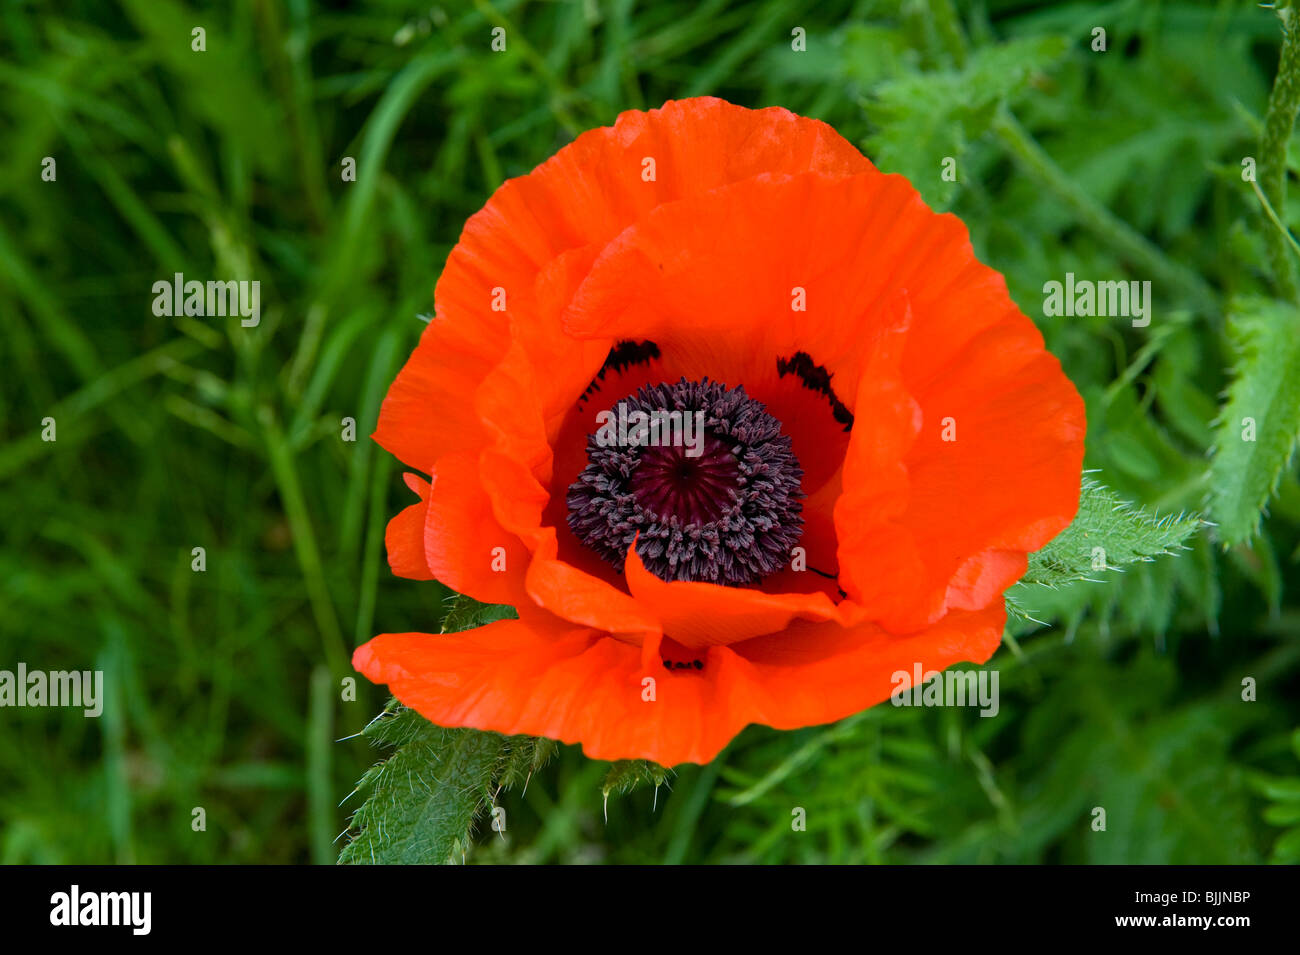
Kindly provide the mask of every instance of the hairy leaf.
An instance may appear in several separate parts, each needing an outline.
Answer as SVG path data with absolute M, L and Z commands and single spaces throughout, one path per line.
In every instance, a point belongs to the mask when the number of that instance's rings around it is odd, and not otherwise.
M 1286 303 L 1256 298 L 1235 302 L 1228 318 L 1228 336 L 1237 353 L 1237 364 L 1226 407 L 1217 428 L 1215 451 L 1211 467 L 1210 514 L 1218 525 L 1218 537 L 1227 547 L 1246 541 L 1258 532 L 1262 512 L 1291 462 L 1300 428 L 1300 311 Z
M 342 863 L 410 864 L 446 863 L 467 847 L 476 817 L 490 797 L 493 772 L 501 757 L 504 738 L 496 734 L 436 727 L 409 709 L 391 706 L 367 727 L 365 734 L 376 742 L 399 746 L 393 756 L 368 770 L 358 786 L 369 794 L 352 819 L 352 827 L 359 830 L 339 856 Z
M 607 799 L 611 793 L 625 795 L 646 784 L 652 784 L 657 787 L 665 783 L 671 771 L 653 762 L 645 760 L 619 760 L 612 764 L 602 784 L 602 795 Z
M 447 609 L 442 622 L 441 633 L 451 633 L 474 629 L 490 624 L 499 620 L 516 618 L 517 614 L 512 606 L 493 604 L 484 604 L 462 594 L 454 594 L 445 601 Z
M 438 727 L 395 700 L 362 731 L 375 744 L 397 748 L 393 754 L 364 773 L 358 787 L 367 797 L 352 819 L 353 837 L 340 855 L 341 863 L 446 863 L 469 850 L 476 821 L 500 789 L 523 784 L 557 752 L 555 741 L 524 736 L 505 737 L 495 733 Z M 482 604 L 462 595 L 451 597 L 442 632 L 480 627 L 515 615 L 512 607 Z
M 1186 543 L 1203 523 L 1199 517 L 1184 514 L 1157 516 L 1121 499 L 1112 491 L 1086 475 L 1082 481 L 1079 510 L 1071 524 L 1045 547 L 1029 557 L 1027 574 L 1006 593 L 1008 613 L 1029 618 L 1035 587 L 1057 588 L 1083 581 L 1099 581 L 1107 571 L 1121 570 L 1128 565 L 1186 549 Z
M 1062 38 L 1051 36 L 1017 40 L 978 51 L 964 70 L 926 73 L 910 73 L 880 85 L 867 109 L 868 117 L 879 130 L 868 141 L 868 153 L 884 171 L 904 173 L 934 205 L 947 206 L 957 182 L 942 177 L 944 159 L 960 157 L 967 143 L 985 134 L 999 105 L 1025 87 L 1031 75 L 1048 67 L 1064 53 L 1066 45 Z

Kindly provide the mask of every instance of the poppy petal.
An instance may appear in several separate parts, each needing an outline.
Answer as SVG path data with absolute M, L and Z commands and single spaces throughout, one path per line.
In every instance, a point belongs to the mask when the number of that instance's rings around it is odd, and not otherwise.
M 823 621 L 844 619 L 835 604 L 822 592 L 784 594 L 766 593 L 758 589 L 726 587 L 709 583 L 685 581 L 664 581 L 647 571 L 633 544 L 628 551 L 624 573 L 631 593 L 657 619 L 664 634 L 683 646 L 692 649 L 726 645 L 783 629 L 793 620 L 799 618 Z
M 352 665 L 374 682 L 387 684 L 397 699 L 436 723 L 504 733 L 537 735 L 582 745 L 586 756 L 597 759 L 645 758 L 667 765 L 710 762 L 746 724 L 760 723 L 780 729 L 830 722 L 887 699 L 898 684 L 896 673 L 942 669 L 960 661 L 984 662 L 998 646 L 1005 616 L 1000 606 L 972 613 L 956 612 L 933 628 L 902 638 L 866 624 L 848 631 L 834 625 L 796 624 L 789 638 L 780 633 L 731 647 L 712 647 L 704 652 L 700 670 L 647 672 L 638 648 L 585 629 L 568 629 L 509 619 L 457 634 L 380 634 L 355 652 Z
M 752 720 L 781 730 L 836 720 L 887 700 L 898 685 L 897 673 L 912 674 L 918 664 L 923 672 L 941 671 L 959 662 L 985 663 L 1000 645 L 1006 617 L 1001 599 L 978 611 L 954 611 L 927 628 L 905 635 L 894 635 L 869 623 L 850 628 L 794 623 L 788 632 L 759 638 L 732 647 L 745 664 L 745 672 L 752 690 L 751 704 Z
M 519 620 L 503 620 L 478 629 L 454 634 L 380 634 L 355 652 L 352 665 L 375 683 L 386 683 L 396 698 L 436 724 L 504 733 L 535 735 L 581 745 L 588 756 L 595 759 L 648 758 L 667 764 L 708 761 L 722 749 L 739 728 L 732 718 L 718 720 L 710 701 L 721 694 L 717 675 L 647 673 L 638 648 L 587 629 L 547 630 Z
M 978 262 L 962 222 L 931 211 L 904 178 L 882 174 L 826 125 L 776 109 L 753 111 L 705 97 L 621 115 L 613 127 L 587 132 L 529 175 L 507 182 L 467 224 L 438 281 L 436 315 L 384 401 L 374 438 L 433 482 L 406 476 L 419 500 L 392 518 L 385 535 L 395 573 L 442 582 L 481 601 L 514 605 L 521 617 L 461 634 L 382 634 L 356 652 L 354 665 L 436 723 L 581 742 L 593 758 L 706 763 L 749 722 L 789 728 L 835 720 L 890 697 L 899 675 L 989 659 L 1006 623 L 1002 591 L 1024 573 L 1028 556 L 1069 523 L 1077 507 L 1085 425 L 1082 401 L 997 273 Z M 633 546 L 621 571 L 579 542 L 568 526 L 567 491 L 585 466 L 594 416 L 638 387 L 677 379 L 740 386 L 782 424 L 802 473 L 802 535 L 788 565 L 748 588 L 661 579 L 648 571 Z
M 562 319 L 570 335 L 652 339 L 687 376 L 749 383 L 768 375 L 770 356 L 804 352 L 826 367 L 833 381 L 848 384 L 840 398 L 861 419 L 854 427 L 870 456 L 846 487 L 835 522 L 840 535 L 840 570 L 869 609 L 896 632 L 910 632 L 942 616 L 951 586 L 956 607 L 992 598 L 1015 570 L 1000 552 L 1036 550 L 1069 522 L 1076 507 L 1084 425 L 1082 402 L 1031 322 L 1011 302 L 1001 277 L 976 260 L 965 228 L 954 216 L 934 214 L 902 177 L 870 174 L 830 180 L 816 174 L 756 177 L 693 199 L 660 206 L 613 241 L 596 262 Z M 914 403 L 914 441 L 896 447 L 879 433 L 895 415 L 857 412 L 858 386 L 874 360 L 881 332 L 896 316 L 903 295 L 911 316 L 895 380 L 896 400 L 875 389 L 878 403 Z M 845 565 L 848 550 L 872 559 L 855 570 Z M 953 420 L 960 421 L 959 438 L 945 441 L 941 431 Z M 862 511 L 864 495 L 876 502 L 871 514 Z M 987 581 L 972 592 L 961 580 Z
M 530 556 L 517 537 L 504 529 L 493 514 L 491 503 L 480 482 L 478 462 L 474 454 L 447 455 L 436 464 L 424 527 L 424 545 L 430 574 L 445 585 L 478 601 L 522 607 L 528 603 L 523 583 Z
M 556 541 L 553 529 L 547 529 L 528 569 L 526 585 L 529 593 L 537 603 L 564 620 L 576 624 L 594 627 L 639 644 L 645 634 L 659 635 L 662 631 L 653 613 L 634 598 L 610 583 L 556 558 Z
M 447 262 L 436 288 L 436 314 L 395 381 L 381 409 L 375 440 L 410 466 L 426 471 L 444 454 L 473 448 L 486 439 L 474 414 L 463 401 L 498 363 L 502 342 L 509 340 L 509 316 L 535 318 L 520 309 L 544 267 L 566 253 L 594 244 L 599 248 L 654 207 L 764 173 L 815 170 L 831 177 L 872 170 L 870 162 L 828 125 L 776 107 L 752 111 L 712 97 L 667 102 L 660 110 L 623 112 L 612 126 L 587 131 L 530 174 L 507 181 L 467 223 Z M 647 178 L 646 158 L 654 160 L 653 177 Z
M 425 552 L 425 529 L 431 485 L 418 476 L 408 473 L 403 477 L 409 488 L 419 496 L 420 501 L 405 508 L 389 521 L 385 535 L 385 544 L 390 566 L 395 575 L 411 579 L 428 580 L 433 578 Z
M 688 379 L 708 378 L 734 385 L 777 376 L 776 360 L 802 351 L 827 369 L 832 381 L 845 383 L 848 403 L 871 353 L 871 330 L 892 306 L 901 287 L 897 274 L 912 271 L 929 245 L 913 241 L 938 218 L 901 177 L 873 174 L 834 179 L 813 172 L 792 176 L 762 175 L 715 190 L 707 195 L 659 206 L 613 240 L 597 260 L 562 318 L 566 332 L 577 338 L 651 339 Z

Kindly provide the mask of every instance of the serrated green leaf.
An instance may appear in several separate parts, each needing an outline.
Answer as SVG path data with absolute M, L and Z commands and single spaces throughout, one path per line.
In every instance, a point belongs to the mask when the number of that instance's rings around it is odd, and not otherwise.
M 1257 533 L 1262 513 L 1292 459 L 1300 426 L 1300 310 L 1281 302 L 1254 298 L 1236 301 L 1229 311 L 1227 332 L 1237 354 L 1236 372 L 1228 393 L 1228 401 L 1216 432 L 1216 446 L 1211 467 L 1210 515 L 1218 525 L 1218 536 L 1227 547 L 1247 541 Z
M 664 784 L 670 774 L 670 770 L 648 760 L 619 760 L 612 764 L 602 784 L 601 791 L 606 800 L 611 793 L 622 795 L 630 793 L 641 785 L 652 784 L 656 787 Z
M 409 708 L 391 706 L 367 727 L 364 734 L 377 743 L 399 746 L 394 755 L 367 771 L 357 788 L 368 791 L 368 797 L 353 816 L 352 826 L 357 832 L 339 856 L 342 864 L 442 864 L 466 850 L 476 817 L 491 797 L 493 777 L 506 739 L 496 734 L 434 726 Z
M 1044 548 L 1029 557 L 1027 574 L 1006 593 L 1008 612 L 1029 618 L 1035 587 L 1059 588 L 1079 582 L 1100 580 L 1105 573 L 1186 549 L 1186 542 L 1203 523 L 1198 516 L 1184 514 L 1157 516 L 1122 500 L 1112 491 L 1086 475 L 1082 481 L 1078 514 L 1070 525 Z
M 979 50 L 963 70 L 907 74 L 879 85 L 866 113 L 878 130 L 867 142 L 868 153 L 884 171 L 902 173 L 937 207 L 947 207 L 957 183 L 941 177 L 943 159 L 960 157 L 967 143 L 983 135 L 991 125 L 997 107 L 1025 88 L 1030 77 L 1053 64 L 1065 52 L 1066 42 L 1058 36 L 1017 39 L 1004 44 Z
M 532 774 L 546 765 L 558 750 L 558 743 L 552 739 L 523 736 L 517 736 L 508 738 L 498 774 L 497 785 L 503 788 L 510 788 L 516 785 L 525 785 Z
M 495 733 L 438 727 L 394 700 L 362 733 L 375 744 L 397 747 L 392 756 L 368 770 L 357 787 L 368 795 L 351 820 L 356 833 L 340 855 L 340 863 L 435 864 L 449 862 L 469 849 L 476 819 L 500 789 L 523 783 L 555 754 L 558 745 L 552 740 L 523 736 L 505 737 Z
M 362 734 L 377 744 L 396 747 L 395 753 L 366 772 L 357 786 L 367 797 L 351 820 L 355 834 L 339 856 L 342 863 L 445 863 L 468 850 L 477 818 L 500 789 L 523 784 L 555 754 L 558 745 L 552 740 L 525 736 L 504 737 L 496 733 L 438 727 L 393 700 L 382 714 L 367 726 Z M 483 604 L 461 594 L 450 597 L 442 626 L 443 634 L 478 628 L 516 615 L 512 606 Z
M 455 594 L 447 599 L 445 612 L 441 629 L 441 633 L 453 633 L 478 628 L 500 620 L 517 618 L 517 613 L 513 607 L 506 605 L 482 603 L 462 594 Z

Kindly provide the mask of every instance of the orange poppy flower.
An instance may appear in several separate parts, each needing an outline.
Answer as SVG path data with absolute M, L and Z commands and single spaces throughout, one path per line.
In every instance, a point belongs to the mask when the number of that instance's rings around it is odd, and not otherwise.
M 394 573 L 439 581 L 480 601 L 514 605 L 520 616 L 459 634 L 381 634 L 355 651 L 355 668 L 436 724 L 580 742 L 592 758 L 706 763 L 750 722 L 786 729 L 833 721 L 889 698 L 893 674 L 987 660 L 999 644 L 1006 617 L 1002 592 L 1025 573 L 1027 557 L 1067 525 L 1077 509 L 1085 423 L 1082 402 L 1033 324 L 1011 301 L 1001 275 L 977 261 L 961 221 L 932 212 L 903 177 L 883 174 L 827 125 L 777 108 L 748 110 L 708 97 L 620 115 L 614 126 L 588 131 L 528 175 L 505 183 L 467 224 L 436 286 L 436 314 L 384 401 L 374 439 L 417 472 L 405 479 L 419 499 L 390 521 L 386 544 Z

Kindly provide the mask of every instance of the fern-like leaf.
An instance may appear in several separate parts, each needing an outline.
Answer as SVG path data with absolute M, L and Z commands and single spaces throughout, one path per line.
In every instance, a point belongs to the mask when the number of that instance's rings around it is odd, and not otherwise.
M 1281 302 L 1255 298 L 1237 301 L 1230 310 L 1227 332 L 1237 354 L 1236 372 L 1228 393 L 1228 401 L 1216 430 L 1216 444 L 1210 471 L 1210 514 L 1218 525 L 1218 537 L 1226 547 L 1250 540 L 1258 531 L 1262 513 L 1291 462 L 1300 430 L 1300 310 Z
M 1008 613 L 1029 619 L 1034 587 L 1058 588 L 1084 581 L 1099 581 L 1107 571 L 1122 570 L 1126 565 L 1154 560 L 1158 556 L 1176 553 L 1186 549 L 1186 543 L 1205 522 L 1195 515 L 1154 515 L 1122 499 L 1107 487 L 1085 475 L 1082 481 L 1079 510 L 1071 524 L 1047 545 L 1030 557 L 1026 575 L 1006 593 Z
M 357 788 L 367 796 L 351 820 L 352 837 L 340 856 L 340 863 L 439 864 L 462 859 L 471 845 L 475 822 L 501 789 L 523 784 L 555 754 L 558 745 L 552 740 L 436 726 L 394 700 L 361 733 L 377 745 L 396 748 L 392 755 L 365 772 Z M 442 633 L 475 628 L 514 616 L 513 607 L 482 604 L 460 594 L 450 599 Z

